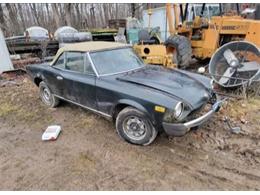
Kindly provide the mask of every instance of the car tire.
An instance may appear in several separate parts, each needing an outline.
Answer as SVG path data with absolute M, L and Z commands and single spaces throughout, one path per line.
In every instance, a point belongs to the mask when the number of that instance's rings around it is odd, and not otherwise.
M 116 122 L 116 126 L 117 132 L 121 138 L 132 144 L 141 145 L 148 145 L 152 143 L 155 139 L 158 133 L 158 132 L 155 128 L 150 120 L 146 115 L 146 114 L 132 107 L 126 107 L 117 115 Z
M 171 47 L 176 49 L 176 57 L 172 60 L 177 64 L 179 68 L 184 68 L 188 67 L 191 61 L 192 55 L 192 51 L 191 44 L 188 38 L 184 36 L 178 35 L 172 35 L 164 43 L 166 47 Z
M 58 106 L 58 105 L 60 101 L 57 97 L 54 96 L 49 88 L 44 81 L 41 81 L 39 85 L 40 95 L 40 97 L 43 103 L 52 108 L 54 108 L 54 107 Z

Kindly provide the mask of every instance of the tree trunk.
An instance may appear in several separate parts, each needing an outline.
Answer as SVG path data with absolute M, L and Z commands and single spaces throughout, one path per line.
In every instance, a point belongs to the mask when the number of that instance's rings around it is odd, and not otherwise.
M 40 22 L 43 26 L 47 26 L 48 25 L 47 22 L 46 12 L 43 5 L 44 5 L 42 2 L 40 5 L 39 3 L 38 11 L 39 9 L 38 13 L 38 17 L 39 15 Z
M 93 4 L 91 4 L 90 11 L 90 15 L 92 26 L 93 27 L 95 28 L 96 27 L 95 18 L 95 8 Z
M 7 28 L 6 30 L 6 25 L 5 21 L 4 14 L 1 2 L 0 4 L 0 27 L 3 31 L 4 34 L 6 34 Z
M 64 5 L 65 7 L 65 15 L 66 25 L 71 26 L 71 3 L 66 4 Z
M 56 28 L 60 27 L 61 26 L 61 22 L 59 18 L 59 14 L 57 4 L 52 3 L 51 6 L 52 6 L 52 10 L 54 15 L 55 25 L 56 23 Z
M 82 16 L 81 18 L 82 14 L 81 12 L 80 14 L 80 7 L 79 9 L 80 4 L 76 4 L 75 6 L 76 14 L 76 23 L 78 28 L 82 28 Z
M 57 5 L 59 9 L 58 8 L 59 12 L 59 13 L 61 25 L 66 25 L 66 20 L 64 8 L 64 4 L 58 3 Z
M 50 15 L 49 4 L 47 2 L 45 5 L 47 14 L 47 18 L 50 19 Z
M 35 23 L 39 26 L 40 26 L 39 16 L 38 15 L 38 11 L 36 7 L 36 4 L 35 3 L 31 3 L 30 6 L 32 12 L 35 19 Z
M 49 28 L 50 25 L 50 29 L 52 32 L 53 28 L 52 30 L 50 22 L 51 16 L 50 15 L 49 4 L 47 3 L 46 2 L 43 6 L 43 10 L 47 10 L 46 11 L 46 24 Z M 44 8 L 45 6 L 45 9 Z
M 103 10 L 105 18 L 105 26 L 109 25 L 108 24 L 109 16 L 108 9 L 107 5 L 108 7 L 108 4 L 103 4 Z
M 108 5 L 110 16 L 109 20 L 110 19 L 114 19 L 113 10 L 112 11 L 113 8 L 111 3 L 108 4 Z
M 85 7 L 85 21 L 84 26 L 85 24 L 86 28 L 90 28 L 90 26 L 91 26 L 88 12 L 89 8 L 88 9 L 88 4 L 85 4 L 84 9 Z
M 16 35 L 20 33 L 18 20 L 17 19 L 16 13 L 15 13 L 11 4 L 7 3 L 6 5 L 6 9 L 7 8 L 10 19 L 13 26 L 11 26 L 11 31 L 12 35 Z
M 115 19 L 118 19 L 118 14 L 119 4 L 115 4 L 116 8 L 115 15 Z
M 24 20 L 23 9 L 22 4 L 18 3 L 17 6 L 18 4 L 18 12 L 20 16 L 22 24 L 23 30 L 24 32 L 26 30 L 25 19 Z

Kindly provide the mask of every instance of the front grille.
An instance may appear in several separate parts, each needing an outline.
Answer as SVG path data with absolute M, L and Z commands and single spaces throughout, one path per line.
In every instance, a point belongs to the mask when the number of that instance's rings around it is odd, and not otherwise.
M 213 90 L 210 95 L 210 98 L 208 102 L 213 105 L 217 100 L 217 96 L 215 92 L 214 94 Z
M 197 109 L 193 111 L 188 115 L 186 119 L 188 120 L 186 121 L 190 121 L 195 119 L 201 116 L 210 111 L 210 110 L 212 106 L 212 104 L 210 103 L 208 103 L 204 105 Z

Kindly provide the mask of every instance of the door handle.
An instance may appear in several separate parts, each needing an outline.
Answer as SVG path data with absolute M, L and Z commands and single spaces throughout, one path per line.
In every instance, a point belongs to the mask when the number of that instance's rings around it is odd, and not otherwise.
M 55 77 L 58 79 L 56 80 L 63 80 L 63 77 L 59 76 Z

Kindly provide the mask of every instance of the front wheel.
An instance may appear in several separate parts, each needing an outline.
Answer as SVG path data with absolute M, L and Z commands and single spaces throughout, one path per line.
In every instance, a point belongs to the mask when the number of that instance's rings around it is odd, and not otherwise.
M 153 125 L 148 117 L 142 112 L 134 108 L 130 107 L 127 107 L 121 111 L 118 115 L 116 119 L 116 127 L 117 131 L 121 138 L 122 138 L 128 142 L 133 144 L 140 145 L 148 145 L 152 143 L 156 137 L 158 133 L 158 132 Z

